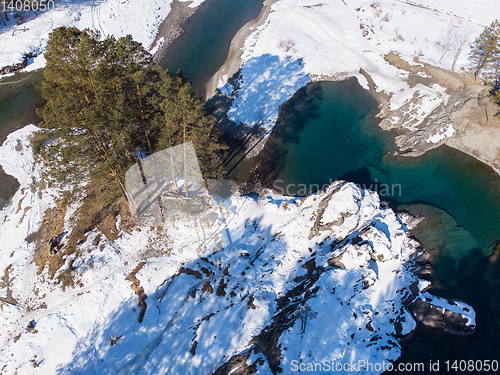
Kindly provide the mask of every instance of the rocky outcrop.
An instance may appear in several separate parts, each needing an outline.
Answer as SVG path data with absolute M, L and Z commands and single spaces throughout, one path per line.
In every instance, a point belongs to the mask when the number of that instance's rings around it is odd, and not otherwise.
M 380 126 L 385 129 L 391 129 L 395 127 L 394 120 L 403 127 L 411 130 L 408 134 L 399 135 L 396 139 L 396 143 L 399 148 L 399 154 L 406 156 L 411 156 L 416 157 L 443 144 L 455 133 L 455 129 L 463 126 L 463 114 L 468 111 L 466 103 L 475 98 L 475 94 L 471 93 L 466 90 L 458 89 L 451 95 L 445 103 L 437 107 L 423 122 L 419 123 L 421 120 L 416 114 L 416 112 L 422 104 L 422 97 L 417 95 L 410 101 L 393 112 L 381 121 Z
M 27 60 L 23 60 L 23 62 L 3 67 L 0 71 L 0 75 L 3 75 L 15 72 L 24 68 L 27 66 Z
M 22 62 L 11 65 L 5 66 L 4 67 L 0 69 L 0 75 L 10 74 L 11 73 L 24 69 L 28 64 L 28 60 L 37 56 L 35 53 L 31 52 L 24 55 L 23 60 Z
M 424 293 L 418 298 L 413 301 L 408 307 L 414 319 L 428 327 L 440 329 L 455 335 L 469 335 L 473 333 L 476 327 L 475 322 L 475 314 L 473 308 L 464 303 L 454 300 L 447 300 L 439 297 L 433 296 L 428 293 Z

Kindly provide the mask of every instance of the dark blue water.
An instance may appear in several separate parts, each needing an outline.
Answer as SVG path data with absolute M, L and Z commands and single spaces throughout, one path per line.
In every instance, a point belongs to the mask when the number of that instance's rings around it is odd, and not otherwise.
M 494 243 L 500 239 L 500 177 L 488 166 L 461 152 L 444 145 L 417 158 L 394 156 L 393 133 L 382 131 L 373 117 L 377 112 L 377 102 L 353 79 L 343 82 L 312 83 L 299 91 L 289 102 L 282 106 L 278 122 L 263 151 L 261 165 L 265 165 L 266 184 L 284 193 L 304 195 L 337 179 L 352 181 L 363 187 L 378 191 L 382 201 L 396 209 L 423 215 L 428 217 L 413 234 L 432 255 L 432 263 L 436 271 L 434 293 L 445 297 L 462 299 L 474 307 L 477 314 L 477 331 L 472 337 L 458 338 L 437 331 L 420 328 L 403 353 L 401 362 L 426 362 L 438 358 L 442 360 L 500 359 L 500 264 L 487 261 Z
M 175 74 L 180 68 L 193 84 L 193 88 L 197 95 L 204 95 L 204 87 L 210 78 L 224 63 L 227 58 L 231 41 L 241 27 L 245 24 L 258 16 L 263 6 L 263 0 L 206 0 L 200 7 L 195 14 L 188 19 L 181 27 L 186 31 L 169 46 L 165 55 L 159 63 L 164 69 L 168 69 Z

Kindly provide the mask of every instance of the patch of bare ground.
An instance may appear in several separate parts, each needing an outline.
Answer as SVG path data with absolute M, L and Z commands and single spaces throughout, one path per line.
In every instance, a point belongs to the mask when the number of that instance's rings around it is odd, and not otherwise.
M 131 286 L 132 290 L 134 291 L 138 298 L 138 305 L 140 306 L 140 310 L 138 318 L 138 323 L 142 323 L 145 313 L 147 309 L 147 304 L 146 302 L 147 296 L 144 292 L 144 288 L 140 284 L 140 280 L 137 279 L 136 275 L 142 268 L 145 264 L 145 262 L 140 262 L 131 273 L 127 276 L 126 280 L 132 281 Z
M 52 280 L 57 274 L 56 281 L 64 288 L 69 286 L 73 287 L 75 283 L 73 276 L 73 264 L 78 254 L 77 246 L 86 241 L 86 234 L 94 229 L 98 230 L 111 242 L 117 239 L 120 229 L 129 232 L 134 225 L 127 205 L 123 198 L 118 198 L 111 202 L 107 203 L 99 187 L 91 184 L 81 205 L 73 216 L 74 226 L 70 229 L 64 227 L 66 212 L 66 201 L 57 201 L 56 207 L 47 209 L 39 230 L 30 234 L 25 240 L 36 245 L 33 261 L 38 269 L 38 275 L 46 268 Z M 57 252 L 54 256 L 49 253 L 50 247 L 49 240 L 55 236 L 59 236 L 59 243 L 56 248 Z M 120 228 L 117 228 L 117 219 L 120 215 Z M 66 263 L 66 258 L 72 255 L 71 260 Z M 65 264 L 65 269 L 60 271 Z
M 2 278 L 0 284 L 0 288 L 5 288 L 6 290 L 6 297 L 0 297 L 0 301 L 2 302 L 2 306 L 5 302 L 6 303 L 14 305 L 17 305 L 18 301 L 14 298 L 12 292 L 10 288 L 12 278 L 11 280 L 10 274 L 13 270 L 13 267 L 11 263 L 10 265 L 5 268 L 3 277 Z
M 159 62 L 164 55 L 169 45 L 179 36 L 184 32 L 181 26 L 197 9 L 189 7 L 192 1 L 185 2 L 181 2 L 178 0 L 173 0 L 170 5 L 171 9 L 164 21 L 160 25 L 158 31 L 152 44 L 151 45 L 150 49 L 152 49 L 160 42 L 160 38 L 163 38 L 162 44 L 154 55 L 154 61 Z
M 450 97 L 448 105 L 443 105 L 437 108 L 419 127 L 418 131 L 425 130 L 429 124 L 452 124 L 455 130 L 454 135 L 442 141 L 447 145 L 462 151 L 491 166 L 500 175 L 500 118 L 498 114 L 500 107 L 492 102 L 488 94 L 489 88 L 482 83 L 475 80 L 472 74 L 465 71 L 457 72 L 437 67 L 415 59 L 415 64 L 411 64 L 403 59 L 396 53 L 391 52 L 385 56 L 385 60 L 390 64 L 409 73 L 406 80 L 410 87 L 420 84 L 428 86 L 435 83 L 445 88 L 447 93 Z M 386 117 L 389 111 L 388 98 L 381 103 L 381 117 Z M 402 129 L 406 127 L 404 123 L 397 124 Z M 407 156 L 418 156 L 418 153 L 414 154 L 410 152 Z M 457 103 L 449 102 L 455 98 Z M 409 139 L 410 144 L 415 141 Z M 405 147 L 411 148 L 406 143 Z

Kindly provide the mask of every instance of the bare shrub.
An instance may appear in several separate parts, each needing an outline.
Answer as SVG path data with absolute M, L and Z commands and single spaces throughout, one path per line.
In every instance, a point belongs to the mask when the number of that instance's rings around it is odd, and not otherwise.
M 295 53 L 298 51 L 294 48 L 295 46 L 295 42 L 290 39 L 289 39 L 285 41 L 283 40 L 278 44 L 279 49 L 285 50 L 283 51 L 287 53 L 290 52 Z

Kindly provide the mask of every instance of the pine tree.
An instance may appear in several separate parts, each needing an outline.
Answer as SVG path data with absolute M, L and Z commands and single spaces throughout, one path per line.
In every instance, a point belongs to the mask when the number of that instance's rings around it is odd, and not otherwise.
M 167 71 L 161 73 L 158 88 L 160 98 L 159 102 L 162 115 L 158 120 L 160 131 L 157 148 L 162 149 L 192 141 L 199 162 L 201 171 L 204 177 L 221 178 L 223 173 L 220 155 L 227 148 L 219 141 L 220 133 L 214 128 L 215 118 L 206 114 L 203 102 L 191 92 L 191 86 L 186 77 L 179 71 L 176 78 Z M 185 167 L 183 180 L 187 180 L 188 164 L 184 158 L 183 163 Z M 188 191 L 183 191 L 187 195 Z
M 50 35 L 45 54 L 47 63 L 42 84 L 42 94 L 47 104 L 39 111 L 44 120 L 41 125 L 45 130 L 46 143 L 40 149 L 40 154 L 50 161 L 51 175 L 57 181 L 72 181 L 74 186 L 90 177 L 104 186 L 110 191 L 120 192 L 126 200 L 130 202 L 124 183 L 124 175 L 131 165 L 139 163 L 143 182 L 148 183 L 141 166 L 140 158 L 164 149 L 192 141 L 203 173 L 207 177 L 221 177 L 222 171 L 219 155 L 225 148 L 218 142 L 218 132 L 214 129 L 215 119 L 206 115 L 203 102 L 191 92 L 191 86 L 180 72 L 176 77 L 160 68 L 153 68 L 152 56 L 129 36 L 116 40 L 113 36 L 100 40 L 99 34 L 89 30 L 61 27 L 53 31 Z M 184 151 L 184 179 L 187 183 L 189 170 Z M 175 184 L 174 162 L 182 162 L 171 157 L 172 175 Z M 184 192 L 188 196 L 188 188 Z
M 7 21 L 8 21 L 8 17 L 6 7 L 7 3 L 6 0 L 1 0 L 0 2 L 0 6 L 2 9 L 2 11 L 0 11 L 0 18 L 5 26 L 7 26 L 6 20 Z
M 472 70 L 476 79 L 479 74 L 483 71 L 486 71 L 486 79 L 492 74 L 491 69 L 500 58 L 500 24 L 497 19 L 489 26 L 485 27 L 484 31 L 480 35 L 475 41 L 471 49 L 469 57 L 472 63 Z
M 45 53 L 47 63 L 42 84 L 42 95 L 47 102 L 44 108 L 40 111 L 44 119 L 42 125 L 47 131 L 47 135 L 55 139 L 45 147 L 43 154 L 50 159 L 53 167 L 52 174 L 58 181 L 70 177 L 77 182 L 87 176 L 114 183 L 124 197 L 128 200 L 123 181 L 124 170 L 136 160 L 135 148 L 140 125 L 140 121 L 131 109 L 136 107 L 137 95 L 134 74 L 143 69 L 150 69 L 152 62 L 151 58 L 138 43 L 132 41 L 130 37 L 121 38 L 117 41 L 111 36 L 100 42 L 98 34 L 89 30 L 81 31 L 73 27 L 69 28 L 61 27 L 51 33 Z

